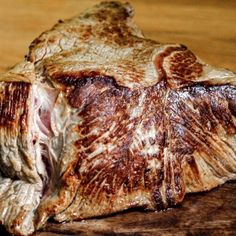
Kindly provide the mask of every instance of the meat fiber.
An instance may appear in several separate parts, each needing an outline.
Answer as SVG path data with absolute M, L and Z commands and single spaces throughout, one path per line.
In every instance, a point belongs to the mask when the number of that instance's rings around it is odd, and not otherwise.
M 132 19 L 132 9 L 130 5 L 117 2 L 104 2 L 69 20 L 61 21 L 50 30 L 43 33 L 31 44 L 27 59 L 0 77 L 0 221 L 11 234 L 27 235 L 44 226 L 48 219 L 52 218 L 59 222 L 83 219 L 106 215 L 136 207 L 152 210 L 166 209 L 182 202 L 186 193 L 205 191 L 236 178 L 236 75 L 228 70 L 216 68 L 205 63 L 198 58 L 185 46 L 176 44 L 161 44 L 145 38 Z

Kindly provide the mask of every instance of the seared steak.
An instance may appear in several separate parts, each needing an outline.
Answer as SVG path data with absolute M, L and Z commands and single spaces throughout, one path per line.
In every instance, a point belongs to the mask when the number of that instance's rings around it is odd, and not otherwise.
M 183 45 L 161 44 L 146 38 L 132 21 L 132 9 L 130 5 L 117 2 L 104 2 L 69 20 L 61 21 L 50 30 L 43 33 L 31 44 L 27 59 L 0 77 L 0 222 L 13 234 L 27 235 L 42 227 L 50 217 L 59 222 L 75 220 L 105 215 L 135 207 L 153 210 L 165 209 L 181 202 L 187 192 L 207 191 L 236 177 L 236 76 L 233 72 L 208 65 L 202 61 Z

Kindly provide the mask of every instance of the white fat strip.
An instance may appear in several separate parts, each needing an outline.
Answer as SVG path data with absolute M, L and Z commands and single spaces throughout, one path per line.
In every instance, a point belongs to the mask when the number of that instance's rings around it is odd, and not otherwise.
M 144 154 L 150 155 L 157 154 L 159 149 L 159 146 L 155 144 L 153 145 L 151 145 L 149 140 L 150 138 L 155 140 L 157 131 L 153 123 L 147 131 L 147 129 L 143 129 L 143 127 L 142 123 L 141 123 L 137 125 L 134 134 L 134 140 L 131 146 L 131 149 L 139 149 L 143 155 Z M 142 144 L 142 140 L 143 141 L 145 142 L 145 146 L 143 148 Z
M 147 168 L 153 170 L 160 169 L 161 167 L 161 162 L 155 158 L 156 159 L 152 158 L 154 159 L 147 160 L 148 165 Z
M 144 103 L 146 94 L 144 92 L 139 96 L 138 105 L 133 108 L 130 113 L 130 119 L 131 119 L 141 116 L 143 113 L 144 106 L 143 103 Z
M 96 146 L 98 147 L 94 149 L 96 150 L 95 151 L 89 154 L 88 159 L 91 159 L 96 156 L 102 153 L 106 150 L 106 146 L 101 144 L 102 143 L 98 143 Z
M 57 95 L 57 93 L 50 88 L 43 85 L 33 84 L 33 116 L 31 117 L 32 127 L 31 133 L 34 151 L 35 155 L 37 171 L 43 178 L 44 180 L 48 179 L 47 175 L 46 166 L 49 163 L 53 163 L 51 158 L 56 158 L 50 154 L 50 140 L 53 136 L 51 129 L 51 127 L 46 127 L 51 125 L 51 113 L 53 109 Z M 43 110 L 47 116 L 42 118 L 47 120 L 46 121 L 42 121 L 40 114 Z M 45 164 L 43 158 L 43 157 L 49 160 Z

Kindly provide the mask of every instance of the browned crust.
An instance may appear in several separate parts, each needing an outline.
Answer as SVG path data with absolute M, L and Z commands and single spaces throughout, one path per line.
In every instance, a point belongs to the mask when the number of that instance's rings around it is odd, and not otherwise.
M 233 108 L 232 98 L 236 96 L 234 87 L 227 86 L 223 87 L 198 85 L 171 91 L 166 84 L 166 77 L 158 84 L 142 90 L 131 90 L 116 84 L 115 79 L 93 73 L 85 73 L 80 77 L 81 73 L 70 73 L 53 76 L 54 81 L 60 84 L 61 88 L 67 95 L 68 102 L 71 106 L 80 110 L 78 115 L 83 117 L 83 121 L 78 127 L 78 132 L 81 137 L 75 144 L 78 151 L 77 161 L 71 164 L 69 169 L 73 171 L 73 175 L 66 171 L 60 188 L 62 192 L 68 188 L 68 183 L 71 183 L 76 195 L 83 199 L 87 199 L 93 206 L 103 205 L 105 201 L 109 201 L 110 208 L 98 214 L 108 214 L 113 212 L 113 204 L 121 187 L 124 194 L 131 194 L 137 191 L 151 191 L 154 209 L 163 209 L 175 205 L 183 200 L 185 193 L 182 165 L 186 162 L 189 166 L 195 181 L 201 184 L 201 178 L 198 167 L 193 155 L 195 151 L 209 153 L 205 146 L 212 146 L 211 159 L 217 152 L 212 145 L 212 136 L 218 135 L 216 127 L 221 124 L 229 135 L 235 134 L 236 128 L 232 120 L 232 114 L 227 105 L 229 101 L 228 97 L 231 97 L 231 107 Z M 136 126 L 142 120 L 144 133 L 155 123 L 156 130 L 163 130 L 156 133 L 156 137 L 141 141 L 139 149 L 131 150 L 131 144 L 134 139 Z M 137 106 L 141 93 L 145 93 L 142 116 L 132 120 L 129 114 L 130 106 Z M 111 144 L 116 146 L 113 151 L 105 151 L 90 160 L 89 155 L 95 151 L 98 144 L 105 145 Z M 160 148 L 159 154 L 147 155 L 141 155 L 141 150 L 147 145 L 150 141 L 150 145 L 159 144 Z M 152 159 L 156 159 L 162 162 L 160 169 L 148 169 L 148 161 Z M 117 125 L 115 129 L 107 138 L 99 138 L 109 130 L 113 122 Z M 91 217 L 93 213 L 85 212 L 82 207 L 80 219 Z M 200 112 L 195 112 L 188 107 L 188 103 Z M 71 175 L 76 176 L 77 180 L 69 181 Z M 99 129 L 96 134 L 90 135 L 93 129 Z M 218 164 L 214 161 L 214 169 L 217 173 Z M 169 154 L 165 156 L 164 149 L 169 149 Z M 78 203 L 78 210 L 84 203 Z M 100 160 L 100 164 L 95 164 L 95 160 Z M 130 204 L 129 207 L 140 206 Z M 226 166 L 229 172 L 233 170 Z M 143 207 L 151 208 L 150 206 L 144 205 Z M 163 186 L 165 191 L 163 196 Z M 72 203 L 76 200 L 76 196 Z
M 156 62 L 157 70 L 161 79 L 166 79 L 168 84 L 173 88 L 180 85 L 185 86 L 189 86 L 196 82 L 198 78 L 202 75 L 203 71 L 203 65 L 197 61 L 197 59 L 195 55 L 183 45 L 178 46 L 170 46 L 164 49 L 164 51 L 159 54 L 156 58 Z M 168 68 L 165 68 L 166 64 L 168 65 Z
M 0 126 L 3 127 L 8 127 L 14 129 L 19 125 L 20 129 L 20 132 L 24 132 L 27 130 L 28 116 L 28 106 L 27 102 L 29 95 L 30 87 L 31 87 L 30 83 L 20 82 L 9 82 L 5 83 L 1 82 L 2 86 L 4 86 L 4 91 L 3 89 L 0 98 Z

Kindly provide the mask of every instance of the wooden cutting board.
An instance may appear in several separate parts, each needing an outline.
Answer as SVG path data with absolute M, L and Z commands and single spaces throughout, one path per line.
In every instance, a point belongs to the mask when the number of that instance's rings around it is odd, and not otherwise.
M 135 9 L 135 20 L 147 37 L 163 42 L 184 44 L 204 60 L 209 63 L 236 71 L 236 0 L 223 1 L 219 0 L 200 0 L 196 1 L 182 0 L 138 0 L 134 1 L 130 0 Z M 56 235 L 218 235 L 236 235 L 236 182 L 231 182 L 209 192 L 197 194 L 188 195 L 182 205 L 164 212 L 151 212 L 131 211 L 104 218 L 64 224 L 49 223 L 43 232 L 37 232 L 37 236 Z M 43 31 L 50 28 L 59 19 L 66 19 L 101 1 L 87 0 L 52 0 L 48 1 L 36 0 L 0 0 L 0 73 L 4 71 L 23 59 L 28 49 L 29 43 Z M 5 235 L 3 230 L 0 235 Z

